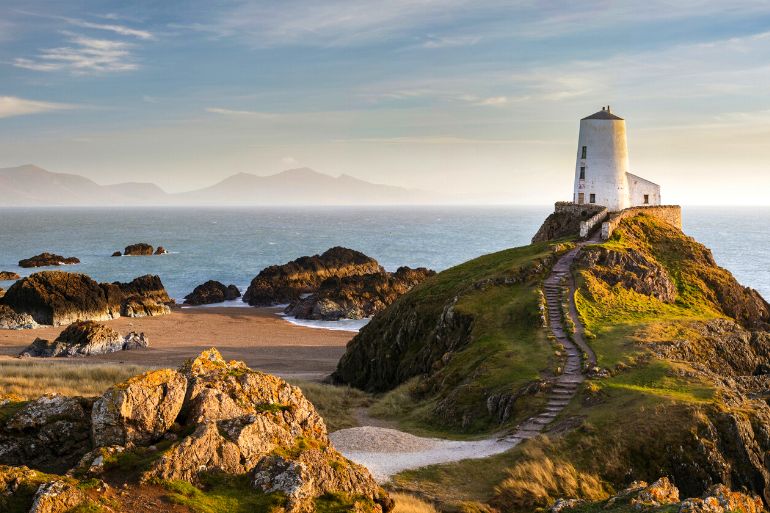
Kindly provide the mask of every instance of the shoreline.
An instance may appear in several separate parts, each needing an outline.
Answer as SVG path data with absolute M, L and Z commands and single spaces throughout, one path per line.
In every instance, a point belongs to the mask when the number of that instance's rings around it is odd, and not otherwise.
M 356 333 L 348 331 L 321 329 L 295 325 L 276 315 L 277 308 L 243 308 L 223 307 L 185 308 L 174 306 L 170 314 L 162 316 L 135 318 L 122 317 L 102 322 L 124 335 L 131 331 L 144 332 L 149 339 L 150 348 L 118 352 L 81 358 L 36 358 L 23 361 L 46 361 L 78 364 L 105 363 L 132 364 L 150 367 L 175 367 L 206 349 L 216 346 L 227 359 L 243 360 L 252 368 L 281 376 L 308 379 L 321 379 L 333 371 L 348 342 Z M 0 359 L 7 360 L 13 359 L 37 337 L 53 340 L 65 327 L 48 327 L 26 330 L 0 330 Z

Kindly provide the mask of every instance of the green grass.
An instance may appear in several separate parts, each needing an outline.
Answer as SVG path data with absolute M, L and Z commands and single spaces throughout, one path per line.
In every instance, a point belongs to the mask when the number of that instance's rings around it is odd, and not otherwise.
M 291 381 L 294 385 L 299 386 L 305 396 L 315 407 L 324 420 L 329 432 L 333 432 L 342 429 L 354 427 L 359 425 L 356 415 L 356 410 L 360 408 L 367 408 L 374 400 L 372 395 L 357 389 L 347 386 L 335 386 L 322 383 L 303 381 Z
M 164 481 L 160 483 L 168 492 L 166 499 L 171 503 L 186 506 L 196 513 L 244 513 L 281 511 L 286 499 L 279 494 L 265 494 L 256 490 L 251 485 L 249 475 L 231 476 L 210 474 L 203 476 L 204 485 L 201 489 L 185 481 Z

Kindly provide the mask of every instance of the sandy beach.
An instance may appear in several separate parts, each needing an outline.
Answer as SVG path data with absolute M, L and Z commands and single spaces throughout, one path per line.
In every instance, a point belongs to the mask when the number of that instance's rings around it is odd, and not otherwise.
M 217 347 L 226 358 L 243 360 L 252 368 L 288 377 L 303 379 L 320 379 L 332 372 L 347 343 L 353 336 L 354 332 L 311 328 L 294 325 L 275 315 L 281 310 L 274 308 L 235 308 L 221 307 L 187 308 L 174 307 L 170 315 L 141 318 L 120 318 L 103 322 L 123 334 L 133 331 L 144 332 L 150 340 L 151 347 L 145 350 L 126 351 L 87 358 L 66 359 L 72 363 L 121 362 L 151 366 L 176 366 L 206 348 Z M 55 339 L 64 327 L 45 327 L 33 330 L 0 330 L 0 358 L 13 358 L 37 337 Z

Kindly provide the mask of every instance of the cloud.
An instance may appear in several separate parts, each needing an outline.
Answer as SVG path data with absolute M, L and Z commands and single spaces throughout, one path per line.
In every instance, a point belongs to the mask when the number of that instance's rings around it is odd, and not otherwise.
M 227 116 L 260 118 L 267 119 L 277 118 L 278 114 L 255 111 L 243 110 L 237 110 L 214 107 L 209 107 L 204 110 L 210 113 Z
M 509 98 L 505 96 L 497 96 L 485 98 L 475 103 L 475 105 L 484 106 L 501 106 L 509 104 L 510 102 Z
M 154 39 L 154 35 L 150 31 L 135 29 L 122 25 L 112 24 L 105 24 L 95 23 L 79 19 L 66 18 L 67 22 L 75 26 L 79 27 L 113 32 L 120 35 L 136 37 L 136 38 L 144 40 L 150 40 Z
M 122 72 L 134 70 L 139 68 L 131 52 L 132 44 L 120 41 L 92 38 L 70 33 L 64 33 L 69 37 L 68 41 L 72 45 L 39 50 L 39 54 L 33 58 L 16 58 L 12 64 L 17 67 L 41 72 L 69 71 L 75 74 Z
M 465 36 L 435 37 L 431 36 L 421 45 L 425 48 L 430 48 L 432 49 L 454 47 L 471 46 L 478 44 L 481 40 L 481 36 Z
M 292 166 L 297 166 L 299 163 L 297 159 L 291 156 L 286 156 L 281 159 L 282 164 Z
M 25 99 L 11 96 L 0 96 L 0 118 L 37 114 L 55 111 L 67 110 L 76 108 L 78 106 L 72 104 L 48 102 Z

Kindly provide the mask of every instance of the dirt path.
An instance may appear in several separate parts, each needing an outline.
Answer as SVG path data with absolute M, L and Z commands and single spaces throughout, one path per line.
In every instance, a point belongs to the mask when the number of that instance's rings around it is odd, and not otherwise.
M 366 466 L 380 483 L 386 481 L 394 474 L 409 469 L 472 458 L 481 458 L 507 451 L 522 441 L 537 436 L 563 411 L 576 394 L 579 386 L 585 378 L 584 368 L 593 368 L 596 363 L 595 355 L 584 339 L 584 330 L 579 318 L 574 299 L 575 285 L 571 270 L 573 263 L 585 244 L 597 242 L 593 237 L 590 241 L 580 242 L 574 249 L 561 256 L 544 282 L 549 328 L 556 339 L 564 348 L 566 359 L 562 374 L 557 377 L 548 396 L 548 401 L 543 412 L 522 422 L 511 435 L 501 438 L 491 438 L 475 441 L 454 441 L 419 437 L 383 426 L 381 422 L 374 422 L 370 425 L 337 431 L 331 434 L 332 441 L 339 451 L 353 461 Z M 568 335 L 563 318 L 565 314 L 562 304 L 565 295 L 568 302 L 567 314 L 576 328 L 575 333 Z M 369 419 L 365 412 L 359 412 L 359 420 Z

